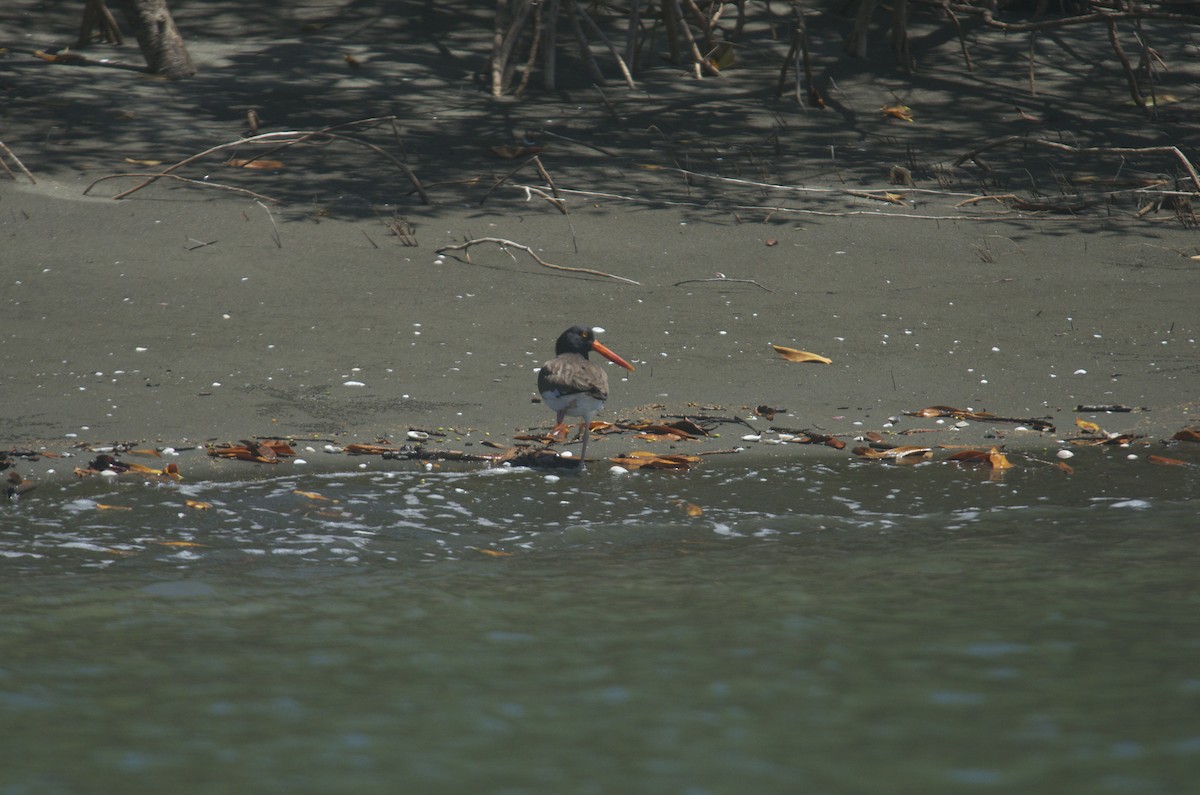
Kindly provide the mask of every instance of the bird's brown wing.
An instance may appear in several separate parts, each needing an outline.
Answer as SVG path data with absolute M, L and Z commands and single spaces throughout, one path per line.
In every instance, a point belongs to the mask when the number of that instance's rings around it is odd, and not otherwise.
M 555 392 L 561 395 L 584 393 L 600 401 L 608 400 L 608 380 L 607 375 L 602 367 L 577 354 L 563 354 L 543 364 L 538 377 L 538 393 Z

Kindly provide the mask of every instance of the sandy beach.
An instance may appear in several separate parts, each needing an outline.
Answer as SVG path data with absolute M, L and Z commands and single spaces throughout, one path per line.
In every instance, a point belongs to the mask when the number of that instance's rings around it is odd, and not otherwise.
M 923 70 L 910 79 L 883 65 L 838 59 L 835 30 L 814 27 L 814 41 L 838 87 L 825 111 L 773 96 L 783 42 L 758 43 L 722 78 L 696 81 L 669 63 L 647 70 L 634 90 L 612 81 L 600 94 L 581 75 L 560 91 L 494 101 L 478 83 L 490 27 L 426 13 L 424 28 L 324 11 L 313 33 L 304 7 L 275 20 L 276 37 L 229 35 L 231 10 L 173 9 L 200 74 L 172 84 L 127 68 L 51 65 L 30 53 L 68 45 L 79 29 L 73 15 L 23 1 L 0 27 L 3 140 L 38 180 L 0 175 L 0 448 L 68 452 L 75 446 L 188 447 L 272 435 L 322 446 L 404 439 L 411 428 L 431 433 L 444 448 L 475 451 L 548 426 L 553 415 L 535 401 L 535 373 L 561 330 L 577 322 L 602 326 L 604 342 L 638 367 L 632 374 L 611 368 L 611 397 L 601 419 L 616 421 L 693 414 L 741 418 L 702 442 L 643 442 L 626 433 L 602 438 L 588 452 L 598 457 L 635 449 L 687 452 L 745 447 L 751 456 L 851 455 L 822 446 L 742 441 L 773 426 L 853 437 L 930 427 L 895 443 L 1000 445 L 1023 449 L 1053 448 L 1079 417 L 1156 441 L 1200 421 L 1197 232 L 1170 206 L 1137 213 L 1152 197 L 1110 187 L 1113 180 L 1177 174 L 1170 156 L 1074 156 L 1029 145 L 996 148 L 986 166 L 955 160 L 983 143 L 1017 133 L 1082 146 L 1178 146 L 1195 162 L 1197 64 L 1164 46 L 1176 69 L 1159 90 L 1182 99 L 1151 121 L 1130 105 L 1112 56 L 1087 66 L 1047 43 L 1034 97 L 1003 53 L 980 40 L 974 77 L 963 74 L 956 41 L 926 41 L 917 49 Z M 256 195 L 162 179 L 118 201 L 110 198 L 140 180 L 101 176 L 152 171 L 245 135 L 250 108 L 264 121 L 258 132 L 318 129 L 370 117 L 395 116 L 396 124 L 351 126 L 347 134 L 389 149 L 417 173 L 431 201 L 423 205 L 403 171 L 368 147 L 347 140 L 291 147 L 267 156 L 278 166 L 252 170 L 222 164 L 262 153 L 262 146 L 223 150 L 178 172 Z M 1051 421 L 1055 434 L 1018 422 L 962 422 L 901 416 L 933 405 Z M 566 212 L 544 197 L 552 189 L 531 165 L 489 190 L 518 165 L 492 149 L 534 141 Z M 485 245 L 439 255 L 438 248 L 485 236 L 520 242 L 551 264 L 601 271 L 622 279 L 545 268 L 523 252 Z M 831 365 L 786 363 L 771 344 L 827 355 Z M 141 63 L 136 48 L 95 45 L 85 54 Z M 188 466 L 224 471 L 253 464 L 210 462 L 198 448 Z M 878 112 L 897 98 L 913 110 L 912 123 Z M 888 181 L 897 164 L 913 173 L 912 188 Z M 344 456 L 317 456 L 311 463 L 348 467 Z M 1078 407 L 1123 406 L 1127 413 L 1079 412 Z M 1021 196 L 1024 211 L 986 194 Z M 754 415 L 760 405 L 778 409 L 773 420 Z

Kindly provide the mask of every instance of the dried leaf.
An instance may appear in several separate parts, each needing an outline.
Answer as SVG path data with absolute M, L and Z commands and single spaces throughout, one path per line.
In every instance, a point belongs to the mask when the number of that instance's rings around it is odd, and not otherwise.
M 860 447 L 852 449 L 853 453 L 865 458 L 881 460 L 886 459 L 898 461 L 906 458 L 925 459 L 932 457 L 932 448 L 913 446 L 901 446 L 879 450 L 867 447 Z
M 165 546 L 191 548 L 204 547 L 205 545 L 199 543 L 186 541 L 166 541 L 154 540 L 150 542 L 161 546 Z
M 670 428 L 695 436 L 710 436 L 709 431 L 701 426 L 693 420 L 687 418 L 683 418 L 668 424 Z
M 823 356 L 809 352 L 787 347 L 772 344 L 771 347 L 784 358 L 789 361 L 799 363 L 813 362 L 827 364 L 832 364 L 832 360 Z
M 283 161 L 263 159 L 250 159 L 234 158 L 225 162 L 223 165 L 231 167 L 262 170 L 281 170 L 284 166 Z
M 78 64 L 87 62 L 87 58 L 76 53 L 70 51 L 69 48 L 65 48 L 57 53 L 49 53 L 42 50 L 35 50 L 34 55 L 39 58 L 51 63 Z
M 132 511 L 133 507 L 107 504 L 101 503 L 97 503 L 95 507 L 99 510 L 128 511 Z
M 511 552 L 484 548 L 477 548 L 476 550 L 481 554 L 493 557 L 509 557 L 515 554 Z
M 162 165 L 164 161 L 156 159 L 141 159 L 126 157 L 123 160 L 128 163 L 137 165 L 154 166 Z
M 838 450 L 844 449 L 845 442 L 833 436 L 829 435 L 819 434 L 806 429 L 804 433 L 808 436 L 810 443 L 819 443 Z
M 689 502 L 684 504 L 683 509 L 686 515 L 690 517 L 698 517 L 703 515 L 704 511 L 700 506 Z
M 262 442 L 244 441 L 238 444 L 223 444 L 208 448 L 208 455 L 215 457 L 228 458 L 251 461 L 262 463 L 278 463 L 280 456 L 294 456 L 294 451 L 287 443 L 280 440 L 267 440 Z
M 1189 466 L 1190 462 L 1175 458 L 1168 457 L 1155 454 L 1150 454 L 1147 458 L 1148 461 L 1155 464 L 1173 466 Z
M 15 471 L 11 471 L 7 478 L 9 484 L 4 490 L 7 497 L 19 497 L 35 488 L 37 484 L 35 481 L 23 477 Z
M 989 451 L 988 458 L 992 469 L 997 470 L 1003 470 L 1015 466 L 1009 462 L 1004 454 L 994 447 Z
M 1077 418 L 1075 420 L 1075 425 L 1083 431 L 1084 433 L 1098 435 L 1106 435 L 1102 428 L 1096 423 Z
M 685 470 L 700 462 L 700 457 L 687 455 L 676 454 L 662 455 L 646 451 L 636 451 L 623 456 L 608 458 L 609 461 L 630 470 L 635 470 L 643 468 L 654 469 Z
M 715 68 L 718 72 L 733 67 L 736 63 L 736 57 L 735 48 L 730 42 L 722 42 L 715 50 L 713 56 L 708 59 L 709 64 Z
M 641 432 L 637 438 L 648 438 L 654 440 L 688 440 L 696 438 L 687 431 L 672 425 L 648 422 L 643 422 L 625 426 L 629 429 Z
M 879 110 L 886 116 L 897 118 L 904 121 L 913 122 L 913 117 L 911 108 L 898 102 L 882 106 Z
M 769 421 L 774 420 L 777 413 L 786 413 L 786 409 L 780 409 L 764 404 L 758 406 L 754 409 L 754 413 L 759 416 L 761 416 Z
M 197 510 L 208 510 L 213 506 L 208 502 L 190 499 L 186 499 L 185 503 L 187 507 Z
M 1056 464 L 1058 468 L 1067 474 L 1074 474 L 1074 469 L 1070 465 L 1063 461 L 1057 461 Z
M 295 489 L 293 493 L 315 501 L 331 501 L 335 502 L 337 501 L 315 492 L 306 491 Z

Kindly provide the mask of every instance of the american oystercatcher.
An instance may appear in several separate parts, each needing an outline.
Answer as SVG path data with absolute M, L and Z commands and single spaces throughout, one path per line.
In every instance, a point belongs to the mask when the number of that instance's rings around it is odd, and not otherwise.
M 583 420 L 580 468 L 585 465 L 592 416 L 602 408 L 608 396 L 608 377 L 603 367 L 588 359 L 588 353 L 594 351 L 627 370 L 634 371 L 634 366 L 595 339 L 595 329 L 577 324 L 563 332 L 557 339 L 555 349 L 556 356 L 541 366 L 538 377 L 538 391 L 546 405 L 556 412 L 556 430 L 563 428 L 565 416 L 577 416 Z

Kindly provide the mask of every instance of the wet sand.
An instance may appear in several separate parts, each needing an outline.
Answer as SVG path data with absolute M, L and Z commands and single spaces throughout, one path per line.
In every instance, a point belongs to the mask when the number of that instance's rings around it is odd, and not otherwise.
M 381 22 L 372 35 L 336 19 L 318 37 L 229 42 L 181 9 L 176 15 L 202 73 L 194 80 L 168 84 L 127 69 L 49 66 L 26 55 L 75 33 L 34 14 L 20 36 L 5 29 L 7 101 L 0 135 L 39 180 L 0 180 L 0 395 L 0 448 L 68 452 L 75 446 L 187 447 L 261 436 L 289 437 L 315 449 L 309 464 L 344 468 L 362 461 L 321 452 L 326 444 L 405 440 L 410 428 L 433 433 L 442 448 L 479 452 L 549 424 L 552 414 L 534 401 L 536 371 L 564 327 L 579 322 L 605 327 L 604 342 L 638 366 L 632 374 L 614 368 L 606 421 L 697 414 L 742 418 L 701 442 L 644 442 L 625 434 L 596 439 L 596 457 L 638 449 L 683 453 L 744 447 L 751 456 L 851 455 L 821 446 L 742 441 L 773 426 L 854 437 L 875 430 L 896 443 L 1006 445 L 1008 449 L 1047 450 L 1075 431 L 1076 416 L 1158 440 L 1199 421 L 1196 234 L 1168 210 L 1136 216 L 1138 197 L 1106 195 L 1074 213 L 1014 210 L 997 201 L 961 203 L 985 191 L 1047 196 L 1056 178 L 1171 172 L 1168 160 L 1060 159 L 1034 148 L 997 154 L 990 175 L 952 161 L 976 143 L 1011 133 L 1018 85 L 953 82 L 955 41 L 930 49 L 923 77 L 878 79 L 851 64 L 837 81 L 841 110 L 808 111 L 771 95 L 776 60 L 748 56 L 723 87 L 687 80 L 675 67 L 654 69 L 634 91 L 610 85 L 603 100 L 586 84 L 520 101 L 488 99 L 477 86 L 478 58 L 445 58 L 428 42 L 405 49 Z M 287 202 L 276 206 L 231 192 L 162 181 L 117 202 L 108 198 L 137 180 L 108 180 L 83 193 L 98 176 L 153 168 L 127 160 L 176 160 L 243 135 L 250 105 L 276 130 L 308 128 L 396 113 L 405 157 L 426 185 L 433 203 L 421 205 L 403 174 L 366 148 L 347 143 L 283 150 L 276 170 L 222 167 L 229 151 L 186 170 L 189 177 L 243 187 Z M 1044 118 L 1038 135 L 1128 146 L 1194 136 L 1196 119 L 1178 114 L 1150 124 L 1124 103 L 1118 72 L 1077 105 L 1074 69 L 1050 63 L 1030 111 Z M 481 201 L 498 178 L 518 165 L 489 151 L 527 134 L 536 142 L 568 212 L 515 185 L 550 188 L 530 167 Z M 990 412 L 1005 418 L 1050 418 L 1058 433 L 1037 432 L 1019 423 L 918 419 L 901 414 L 937 404 Z M 439 247 L 489 235 L 527 245 L 552 264 L 599 270 L 639 283 L 544 268 L 520 251 L 484 246 L 438 256 Z M 771 343 L 831 357 L 832 365 L 785 363 Z M 909 124 L 877 112 L 899 88 L 917 120 Z M 198 449 L 186 466 L 242 475 L 252 464 L 210 461 Z M 889 168 L 911 165 L 918 192 L 888 183 Z M 386 226 L 398 218 L 411 225 L 417 246 L 406 246 Z M 354 132 L 378 144 L 394 137 L 389 127 Z M 1077 412 L 1080 406 L 1129 406 L 1124 413 Z M 1089 113 L 1127 121 L 1099 131 Z M 901 205 L 856 194 L 900 193 Z M 365 68 L 347 71 L 343 53 L 354 52 Z M 754 415 L 761 404 L 779 409 L 773 421 Z

